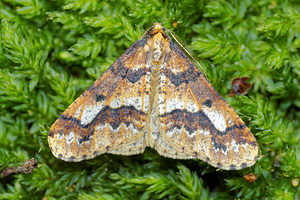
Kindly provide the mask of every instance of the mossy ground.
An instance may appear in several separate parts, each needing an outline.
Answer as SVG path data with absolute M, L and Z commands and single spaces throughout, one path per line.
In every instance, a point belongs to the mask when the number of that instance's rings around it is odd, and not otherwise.
M 0 178 L 0 199 L 191 199 L 300 199 L 300 74 L 300 3 L 296 1 L 263 0 L 259 1 L 203 1 L 161 1 L 157 0 L 137 1 L 126 0 L 116 1 L 84 0 L 2 0 L 0 4 L 0 17 L 1 21 L 0 40 L 0 170 L 10 166 L 20 166 L 25 160 L 35 157 L 39 162 L 38 167 L 30 174 L 19 174 Z M 78 163 L 66 163 L 53 157 L 47 143 L 47 133 L 51 125 L 60 114 L 135 41 L 155 22 L 159 22 L 176 34 L 202 65 L 213 86 L 235 109 L 251 129 L 261 148 L 261 159 L 252 167 L 238 171 L 228 171 L 218 170 L 198 160 L 187 161 L 167 159 L 160 156 L 153 150 L 147 149 L 144 154 L 130 157 L 104 154 L 95 159 Z M 231 79 L 240 76 L 249 76 L 254 86 L 248 96 L 228 97 Z M 244 180 L 243 176 L 251 172 L 258 176 L 257 180 L 251 183 Z

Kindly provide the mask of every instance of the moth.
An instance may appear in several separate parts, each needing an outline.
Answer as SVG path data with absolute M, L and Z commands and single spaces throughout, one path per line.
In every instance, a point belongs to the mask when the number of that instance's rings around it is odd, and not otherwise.
M 118 59 L 80 96 L 68 107 L 52 126 L 48 134 L 48 143 L 54 156 L 65 161 L 76 162 L 93 158 L 100 154 L 107 153 L 125 155 L 133 155 L 143 153 L 146 147 L 154 148 L 161 156 L 177 159 L 200 159 L 217 168 L 228 170 L 236 170 L 251 166 L 257 161 L 259 148 L 255 138 L 249 129 L 233 110 L 215 90 L 209 82 L 166 32 L 165 28 L 159 23 L 155 24 Z

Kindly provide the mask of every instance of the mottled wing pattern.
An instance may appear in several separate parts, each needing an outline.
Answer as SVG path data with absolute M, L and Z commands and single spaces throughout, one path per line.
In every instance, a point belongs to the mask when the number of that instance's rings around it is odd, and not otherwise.
M 253 165 L 257 159 L 258 151 L 258 146 L 254 137 L 243 122 L 234 111 L 214 89 L 202 74 L 176 44 L 167 35 L 164 28 L 156 22 L 144 35 L 140 40 L 135 43 L 87 90 L 66 110 L 52 126 L 49 132 L 48 141 L 52 152 L 56 157 L 68 161 L 79 161 L 94 157 L 105 152 L 126 155 L 137 154 L 143 152 L 146 146 L 154 148 L 163 156 L 183 159 L 198 158 L 216 167 L 224 169 L 241 169 Z
M 157 110 L 159 121 L 158 125 L 160 132 L 160 136 L 155 147 L 160 154 L 168 157 L 185 159 L 198 158 L 216 167 L 224 169 L 241 169 L 253 165 L 257 159 L 258 151 L 258 146 L 256 141 L 249 129 L 233 110 L 215 90 L 211 85 L 198 70 L 195 66 L 176 44 L 170 41 L 170 54 L 162 65 L 157 95 L 157 103 L 155 107 Z
M 149 105 L 150 79 L 149 65 L 146 63 L 148 54 L 143 49 L 144 43 L 147 37 L 135 43 L 100 77 L 82 95 L 77 98 L 55 122 L 50 129 L 48 136 L 48 143 L 53 154 L 57 157 L 66 161 L 79 161 L 91 158 L 106 152 L 128 155 L 137 154 L 143 152 L 145 147 L 144 136 L 144 132 Z

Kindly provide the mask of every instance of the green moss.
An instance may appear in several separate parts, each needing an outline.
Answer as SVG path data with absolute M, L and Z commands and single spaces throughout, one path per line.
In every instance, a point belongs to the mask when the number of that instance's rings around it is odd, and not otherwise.
M 292 180 L 300 179 L 300 49 L 300 4 L 296 1 L 276 1 L 272 0 L 252 1 L 248 0 L 242 1 L 161 1 L 157 0 L 139 1 L 124 0 L 120 1 L 76 0 L 50 1 L 42 0 L 5 0 L 0 2 L 0 140 L 0 170 L 10 166 L 20 166 L 25 160 L 35 157 L 39 160 L 39 166 L 30 174 L 20 174 L 0 178 L 0 199 L 80 199 L 259 199 L 300 199 L 300 185 L 292 185 Z M 255 135 L 261 148 L 262 158 L 252 167 L 239 171 L 225 171 L 217 170 L 201 161 L 193 160 L 188 161 L 167 159 L 159 156 L 155 151 L 148 149 L 141 155 L 128 157 L 105 154 L 95 159 L 78 163 L 66 163 L 53 157 L 47 143 L 47 133 L 51 125 L 60 114 L 135 41 L 155 22 L 159 22 L 175 33 L 199 60 L 212 84 L 240 115 Z M 248 75 L 254 86 L 248 96 L 228 98 L 231 78 Z M 251 183 L 244 180 L 243 176 L 250 172 L 258 175 L 257 181 Z

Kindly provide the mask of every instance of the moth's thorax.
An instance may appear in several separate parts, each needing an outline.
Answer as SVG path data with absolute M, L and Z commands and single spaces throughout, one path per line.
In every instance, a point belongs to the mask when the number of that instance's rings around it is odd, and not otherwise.
M 155 35 L 154 39 L 153 37 L 151 52 L 151 55 L 153 63 L 156 63 L 160 61 L 162 57 L 163 53 L 162 44 L 161 34 L 160 33 L 156 35 Z
M 167 37 L 165 36 L 160 32 L 159 32 L 155 34 L 149 42 L 149 47 L 152 64 L 157 66 L 162 64 L 164 60 L 166 52 L 170 51 L 169 50 L 169 42 Z

